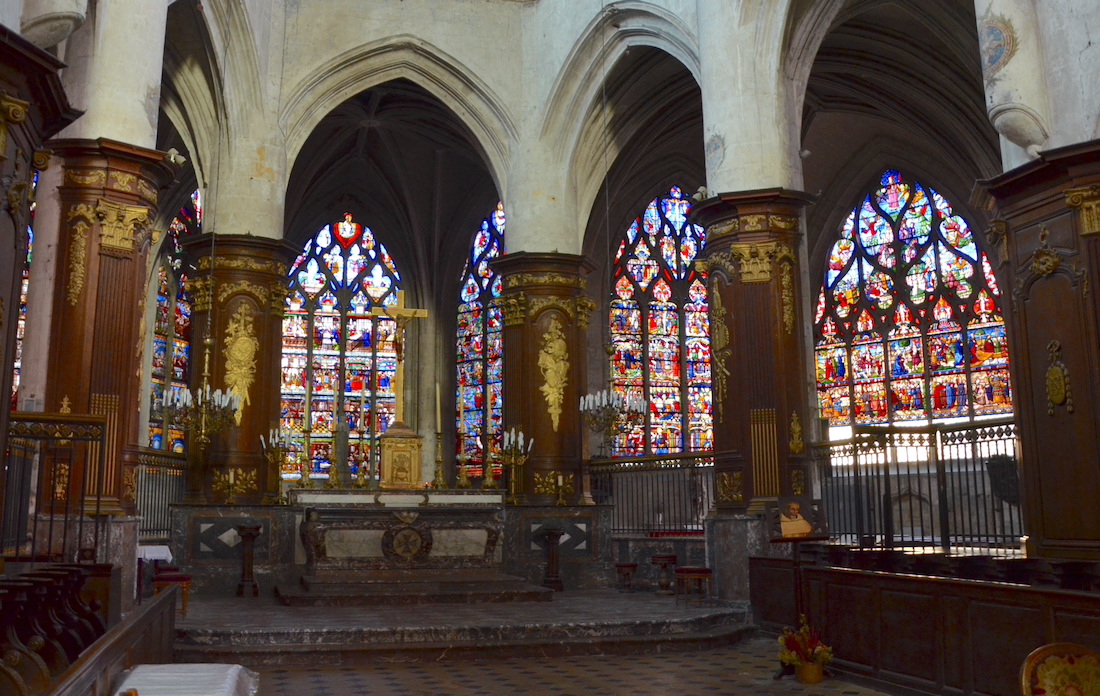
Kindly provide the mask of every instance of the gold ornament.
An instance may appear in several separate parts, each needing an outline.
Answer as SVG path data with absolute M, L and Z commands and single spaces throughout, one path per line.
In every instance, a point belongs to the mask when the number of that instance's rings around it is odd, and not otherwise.
M 598 304 L 586 296 L 582 296 L 575 299 L 576 311 L 576 319 L 578 327 L 583 331 L 587 330 L 590 323 L 590 314 L 598 308 Z
M 69 278 L 67 298 L 71 306 L 76 306 L 83 290 L 86 273 L 87 244 L 87 233 L 90 228 L 88 224 L 83 221 L 77 221 L 73 227 L 69 258 Z
M 83 186 L 105 186 L 107 177 L 106 171 L 102 170 L 84 170 L 72 169 L 65 172 L 65 177 L 66 183 Z
M 718 475 L 717 483 L 718 491 L 718 501 L 724 503 L 744 503 L 743 482 L 743 472 L 737 472 L 723 472 Z
M 790 436 L 789 449 L 792 454 L 800 454 L 804 451 L 805 447 L 802 435 L 802 428 L 799 416 L 797 412 L 792 412 L 790 430 Z
M 256 357 L 259 347 L 259 343 L 255 336 L 251 309 L 242 301 L 228 323 L 224 340 L 225 352 L 225 376 L 226 384 L 241 400 L 235 415 L 237 425 L 241 424 L 244 408 L 250 403 L 249 390 L 254 380 L 256 368 Z
M 724 421 L 724 405 L 727 389 L 727 382 L 730 372 L 728 365 L 728 359 L 731 351 L 730 347 L 730 332 L 727 323 L 728 312 L 724 306 L 721 293 L 721 281 L 714 277 L 711 282 L 710 305 L 712 340 L 712 378 L 714 386 L 714 397 L 718 410 L 719 422 Z
M 791 334 L 793 330 L 795 322 L 795 313 L 792 268 L 790 263 L 785 263 L 781 265 L 781 286 L 783 309 L 783 316 L 784 326 L 787 333 Z
M 236 294 L 241 293 L 247 294 L 254 298 L 258 304 L 264 304 L 268 299 L 268 292 L 261 286 L 245 280 L 238 280 L 232 282 L 224 283 L 219 286 L 217 294 L 218 301 L 224 304 L 228 298 Z
M 574 319 L 575 305 L 567 299 L 553 296 L 547 297 L 541 296 L 530 298 L 528 302 L 528 315 L 530 319 L 534 320 L 543 310 L 551 308 L 556 309 L 568 316 L 571 321 Z
M 124 172 L 112 171 L 111 176 L 114 181 L 114 188 L 121 191 L 129 192 L 133 192 L 133 187 L 137 177 L 133 174 Z
M 25 122 L 29 102 L 17 99 L 0 90 L 0 161 L 6 160 L 8 133 L 8 124 L 17 125 Z
M 567 344 L 557 317 L 552 317 L 549 326 L 542 339 L 542 345 L 538 358 L 538 364 L 543 376 L 544 382 L 540 389 L 547 403 L 547 411 L 550 416 L 554 432 L 558 430 L 569 366 Z
M 1065 406 L 1068 413 L 1074 413 L 1072 393 L 1069 371 L 1061 358 L 1061 346 L 1059 341 L 1051 340 L 1047 347 L 1049 364 L 1045 379 L 1046 384 L 1048 415 L 1055 416 L 1055 406 Z
M 805 472 L 801 469 L 794 469 L 791 473 L 791 481 L 792 491 L 795 496 L 805 496 Z
M 1047 241 L 1049 232 L 1045 226 L 1040 225 L 1040 246 L 1033 254 L 1030 270 L 1037 275 L 1045 277 L 1056 271 L 1061 264 L 1062 259 L 1060 255 L 1050 247 Z
M 100 199 L 96 207 L 96 213 L 101 226 L 100 246 L 107 253 L 128 253 L 134 250 L 136 241 L 142 243 L 148 232 L 149 210 L 143 207 L 120 204 Z
M 524 324 L 526 312 L 526 295 L 522 292 L 513 294 L 505 295 L 495 300 L 502 312 L 505 326 L 518 326 Z

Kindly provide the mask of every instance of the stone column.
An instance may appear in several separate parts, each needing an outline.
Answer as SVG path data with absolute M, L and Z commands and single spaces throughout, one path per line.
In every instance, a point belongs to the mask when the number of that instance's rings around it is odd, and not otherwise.
M 557 481 L 560 474 L 567 489 L 565 500 L 574 505 L 581 492 L 582 461 L 579 398 L 585 391 L 585 342 L 590 315 L 596 306 L 585 294 L 586 282 L 582 277 L 583 257 L 567 254 L 517 252 L 494 261 L 494 268 L 503 275 L 504 292 L 500 300 L 504 317 L 504 429 L 517 428 L 536 440 L 531 456 L 522 470 L 522 497 L 532 504 L 552 504 L 557 498 Z
M 1095 141 L 1040 153 L 1037 160 L 977 185 L 994 218 L 987 235 L 1001 288 L 1006 292 L 1005 321 L 1009 340 L 1015 412 L 1019 438 L 1021 483 L 1029 554 L 1050 558 L 1100 560 L 1100 516 L 1096 516 L 1096 502 L 1100 497 L 1100 478 L 1096 458 L 1100 428 L 1100 307 L 1093 287 L 1100 269 L 1100 146 Z
M 223 479 L 230 468 L 235 469 L 235 499 L 239 504 L 275 503 L 279 496 L 280 472 L 270 467 L 263 456 L 259 438 L 279 425 L 281 373 L 282 321 L 285 307 L 288 248 L 280 241 L 244 235 L 207 234 L 184 243 L 186 254 L 197 271 L 189 281 L 193 299 L 191 388 L 201 388 L 206 357 L 205 338 L 213 337 L 209 361 L 210 390 L 232 388 L 243 400 L 235 421 L 224 431 L 213 436 L 202 462 L 193 441 L 189 442 L 191 465 L 198 476 L 189 483 L 188 502 L 224 503 L 226 496 Z
M 722 194 L 693 207 L 692 221 L 707 228 L 708 240 L 701 264 L 707 270 L 712 340 L 716 469 L 719 510 L 762 512 L 762 501 L 782 495 L 805 494 L 807 476 L 802 426 L 815 416 L 812 404 L 808 402 L 805 378 L 805 352 L 802 337 L 803 316 L 797 254 L 800 247 L 800 210 L 812 199 L 804 194 L 778 189 Z
M 110 512 L 133 511 L 136 456 L 132 453 L 123 460 L 123 450 L 143 440 L 138 434 L 139 410 L 146 394 L 139 378 L 144 340 L 141 329 L 147 272 L 146 260 L 152 239 L 151 223 L 156 214 L 158 191 L 172 179 L 175 171 L 160 152 L 101 138 L 97 140 L 55 140 L 52 145 L 64 168 L 58 195 L 60 212 L 47 369 L 50 378 L 44 389 L 45 411 L 83 413 L 106 416 L 108 427 L 104 505 Z

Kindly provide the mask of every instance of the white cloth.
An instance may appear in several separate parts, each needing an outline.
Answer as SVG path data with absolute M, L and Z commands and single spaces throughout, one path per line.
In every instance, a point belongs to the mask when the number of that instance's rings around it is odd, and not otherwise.
M 139 545 L 137 549 L 138 558 L 154 561 L 159 560 L 170 562 L 172 561 L 172 555 L 170 549 L 167 545 Z
M 240 665 L 208 664 L 161 664 L 157 665 L 140 665 L 127 672 L 122 682 L 114 692 L 115 696 L 128 689 L 136 689 L 140 696 L 257 696 L 259 684 L 258 675 Z

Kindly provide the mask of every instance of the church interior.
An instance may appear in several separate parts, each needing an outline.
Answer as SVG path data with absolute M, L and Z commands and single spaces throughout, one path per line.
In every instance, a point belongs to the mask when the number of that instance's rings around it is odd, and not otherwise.
M 645 687 L 784 694 L 800 680 L 861 694 L 1094 694 L 1100 683 L 1100 307 L 1093 288 L 1100 261 L 1100 49 L 1100 6 L 1089 0 L 287 0 L 0 0 L 0 393 L 4 465 L 0 481 L 0 694 L 228 693 L 299 693 L 649 693 Z M 343 670 L 336 682 L 309 681 L 317 669 Z

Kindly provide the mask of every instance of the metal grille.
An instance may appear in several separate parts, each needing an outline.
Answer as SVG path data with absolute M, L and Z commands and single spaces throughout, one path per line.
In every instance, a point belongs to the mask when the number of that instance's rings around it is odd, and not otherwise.
M 865 547 L 908 548 L 937 548 L 945 552 L 962 547 L 979 548 L 988 553 L 1016 553 L 1024 531 L 1020 507 L 1015 424 L 1010 419 L 959 425 L 936 425 L 914 428 L 859 426 L 851 438 L 815 447 L 832 540 Z
M 593 461 L 590 468 L 593 498 L 597 503 L 614 505 L 612 529 L 613 533 L 642 534 L 653 536 L 681 534 L 702 534 L 704 520 L 714 504 L 715 496 L 713 455 L 708 452 L 685 455 L 668 455 Z
M 138 479 L 136 501 L 138 513 L 142 517 L 139 527 L 139 542 L 144 544 L 153 543 L 167 543 L 171 536 L 170 510 L 168 505 L 181 501 L 185 493 L 186 475 L 186 455 L 147 449 L 142 449 L 139 454 Z

